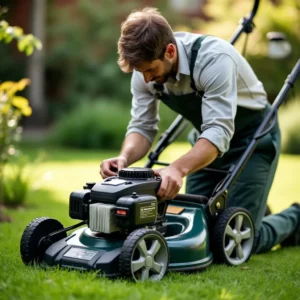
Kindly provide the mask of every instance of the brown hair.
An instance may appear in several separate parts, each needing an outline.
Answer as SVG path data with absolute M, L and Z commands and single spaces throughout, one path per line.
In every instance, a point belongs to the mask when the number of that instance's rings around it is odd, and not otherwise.
M 150 62 L 157 59 L 163 60 L 166 47 L 169 43 L 175 44 L 175 40 L 172 29 L 167 21 L 156 8 L 146 7 L 146 8 L 132 12 L 121 25 L 121 35 L 118 44 L 118 53 L 119 55 L 118 64 L 123 72 L 132 72 L 134 67 L 136 67 L 140 62 L 145 61 Z

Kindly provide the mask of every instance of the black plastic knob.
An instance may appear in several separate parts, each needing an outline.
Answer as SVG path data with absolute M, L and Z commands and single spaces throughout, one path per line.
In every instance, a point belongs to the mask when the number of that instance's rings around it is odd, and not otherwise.
M 92 189 L 96 183 L 94 182 L 87 182 L 85 186 L 82 188 L 87 189 Z
M 120 170 L 118 174 L 119 178 L 124 179 L 149 179 L 154 178 L 154 173 L 152 169 L 150 168 L 124 168 Z

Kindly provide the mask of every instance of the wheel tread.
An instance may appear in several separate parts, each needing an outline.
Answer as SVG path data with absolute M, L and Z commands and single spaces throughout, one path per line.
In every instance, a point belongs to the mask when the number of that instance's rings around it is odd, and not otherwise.
M 44 226 L 45 222 L 49 223 L 53 228 L 47 228 L 46 235 L 52 231 L 56 231 L 64 226 L 58 221 L 49 217 L 40 217 L 31 221 L 26 227 L 22 235 L 20 243 L 20 250 L 22 261 L 26 264 L 32 265 L 32 264 L 40 262 L 40 256 L 38 252 L 39 248 L 35 244 L 35 240 L 38 230 L 41 230 L 41 226 Z
M 158 235 L 165 241 L 164 238 L 161 233 L 157 231 L 152 229 L 142 228 L 143 229 L 138 229 L 130 233 L 126 239 L 121 249 L 121 251 L 119 259 L 119 270 L 121 274 L 127 277 L 131 277 L 131 258 L 133 251 L 136 246 L 137 242 L 144 236 L 150 233 L 154 233 Z M 167 251 L 169 250 L 167 246 Z M 168 252 L 168 256 L 169 256 L 169 252 Z
M 228 222 L 232 216 L 238 212 L 240 212 L 245 213 L 250 219 L 254 230 L 254 224 L 249 211 L 247 209 L 239 207 L 231 207 L 226 209 L 220 214 L 220 215 L 214 227 L 213 228 L 211 236 L 211 244 L 212 250 L 214 257 L 214 261 L 217 263 L 225 263 L 229 265 L 231 265 L 232 264 L 228 261 L 224 252 L 223 242 L 224 232 L 228 223 Z M 248 261 L 251 255 L 251 253 L 246 260 L 247 261 Z

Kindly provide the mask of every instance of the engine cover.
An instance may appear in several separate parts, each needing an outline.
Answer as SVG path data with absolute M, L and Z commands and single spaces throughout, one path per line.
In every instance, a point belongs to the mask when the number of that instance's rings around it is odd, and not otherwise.
M 161 180 L 159 177 L 155 177 L 152 169 L 148 168 L 127 168 L 120 170 L 120 171 L 118 176 L 110 177 L 102 181 L 95 184 L 91 190 L 91 194 L 90 195 L 92 204 L 99 202 L 104 203 L 115 204 L 120 197 L 130 195 L 134 193 L 141 194 L 156 196 Z

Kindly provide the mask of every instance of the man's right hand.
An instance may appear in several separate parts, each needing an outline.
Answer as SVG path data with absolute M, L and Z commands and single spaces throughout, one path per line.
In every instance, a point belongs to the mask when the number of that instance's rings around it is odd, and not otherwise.
M 122 156 L 120 156 L 113 158 L 104 160 L 100 165 L 100 172 L 99 172 L 103 179 L 104 179 L 111 176 L 116 176 L 119 170 L 128 166 L 127 160 L 126 158 Z

